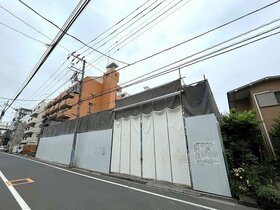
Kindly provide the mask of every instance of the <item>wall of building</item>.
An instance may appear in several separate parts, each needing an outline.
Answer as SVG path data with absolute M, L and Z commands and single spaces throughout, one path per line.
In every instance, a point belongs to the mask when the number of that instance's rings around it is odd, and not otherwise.
M 245 99 L 236 100 L 235 103 L 236 109 L 242 112 L 247 110 L 251 109 L 251 105 L 252 107 L 250 99 L 247 98 Z
M 254 108 L 257 108 L 256 104 L 254 100 L 253 95 L 259 93 L 266 91 L 277 92 L 275 91 L 280 91 L 280 82 L 279 80 L 275 80 L 273 81 L 263 82 L 263 83 L 253 86 L 252 86 L 250 90 L 251 100 L 254 106 Z M 273 122 L 273 118 L 274 120 L 276 116 L 280 114 L 280 104 L 274 106 L 264 107 L 260 108 L 264 121 L 268 131 L 271 129 Z M 260 121 L 260 117 L 258 113 L 258 117 Z
M 91 113 L 98 112 L 114 108 L 117 93 L 119 77 L 119 73 L 114 70 L 116 69 L 109 69 L 104 75 L 103 77 L 99 78 L 89 76 L 84 78 L 83 83 L 82 94 L 82 98 L 83 102 L 81 103 L 80 112 L 81 117 L 85 116 Z M 65 97 L 66 93 L 72 90 L 67 90 L 61 94 L 48 104 L 47 109 L 46 116 L 50 118 L 61 120 L 70 119 L 75 119 L 77 114 L 77 106 L 79 95 L 72 92 L 71 94 L 66 94 L 70 97 Z M 107 94 L 103 94 L 104 92 L 108 92 Z M 67 109 L 65 105 L 65 104 L 67 104 Z
M 30 117 L 27 122 L 27 127 L 24 132 L 25 134 L 25 135 L 21 142 L 22 144 L 31 145 L 37 145 L 38 143 L 38 141 L 42 127 L 44 117 L 45 113 L 45 108 L 47 105 L 47 103 L 45 102 L 40 102 L 35 108 L 31 114 Z M 27 147 L 27 148 L 31 148 L 30 150 L 34 150 L 31 147 Z

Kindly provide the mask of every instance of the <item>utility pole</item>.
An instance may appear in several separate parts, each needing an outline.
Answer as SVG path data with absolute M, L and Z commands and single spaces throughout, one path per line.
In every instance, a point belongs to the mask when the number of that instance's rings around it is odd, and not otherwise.
M 0 114 L 0 122 L 2 122 L 2 119 L 5 114 L 7 106 L 8 106 L 9 100 L 5 103 L 4 104 L 3 108 Z
M 74 75 L 76 72 L 81 73 L 81 78 L 78 82 L 79 86 L 79 93 L 78 91 L 79 97 L 77 107 L 77 112 L 75 124 L 74 131 L 74 135 L 73 140 L 71 153 L 69 166 L 70 168 L 74 167 L 75 157 L 76 144 L 77 140 L 78 128 L 79 124 L 78 123 L 80 115 L 80 109 L 82 101 L 82 96 L 83 82 L 85 69 L 85 65 L 86 61 L 85 61 L 84 57 L 80 58 L 79 55 L 75 55 L 73 52 L 69 57 L 68 55 L 68 59 L 72 56 L 74 57 L 72 61 L 72 63 L 75 59 L 79 59 L 78 60 L 76 63 L 76 64 L 80 61 L 82 61 L 82 68 L 81 70 L 77 68 L 74 67 L 75 71 Z

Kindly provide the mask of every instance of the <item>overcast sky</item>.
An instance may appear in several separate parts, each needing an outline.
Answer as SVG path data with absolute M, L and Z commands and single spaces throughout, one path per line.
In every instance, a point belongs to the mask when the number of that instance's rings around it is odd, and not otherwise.
M 241 0 L 217 0 L 213 1 L 205 0 L 133 0 L 120 0 L 116 1 L 102 0 L 92 0 L 68 32 L 85 42 L 89 42 L 97 36 L 143 4 L 138 10 L 106 34 L 95 41 L 90 45 L 102 40 L 93 47 L 100 51 L 126 63 L 132 63 L 137 60 L 181 42 L 274 1 L 265 1 L 254 0 L 247 1 Z M 24 24 L 3 9 L 3 7 L 34 27 L 52 40 L 58 32 L 58 29 L 39 17 L 16 0 L 0 0 L 0 22 L 43 42 L 38 42 L 24 36 L 0 24 L 1 65 L 0 70 L 0 97 L 13 98 L 33 68 L 47 48 L 43 43 L 50 44 L 50 40 Z M 202 80 L 204 75 L 208 79 L 220 112 L 228 111 L 226 92 L 258 79 L 265 77 L 279 74 L 280 39 L 278 35 L 271 37 L 220 56 L 204 61 L 180 70 L 186 84 Z M 120 84 L 180 59 L 207 48 L 271 21 L 279 18 L 280 2 L 266 9 L 216 31 L 148 60 L 124 69 L 120 73 Z M 70 82 L 65 83 L 69 79 L 72 73 L 67 67 L 68 63 L 66 59 L 69 52 L 63 48 L 74 51 L 80 48 L 82 44 L 65 35 L 60 44 L 65 48 L 58 46 L 45 63 L 21 95 L 19 99 L 34 99 L 53 98 L 69 86 Z M 40 1 L 24 0 L 24 2 L 56 24 L 61 27 L 79 1 L 61 0 L 48 0 Z M 104 71 L 107 64 L 113 61 L 105 57 L 95 60 L 101 56 L 95 51 L 86 56 L 87 61 L 97 60 L 85 69 L 86 75 L 99 76 L 103 74 L 99 70 Z M 145 86 L 153 87 L 178 78 L 178 71 L 123 90 L 132 94 L 143 90 Z M 21 107 L 34 108 L 37 102 L 18 102 L 13 103 L 14 108 Z M 151 22 L 152 23 L 129 39 L 124 39 L 139 28 Z M 3 121 L 9 121 L 14 116 L 14 111 L 10 109 Z M 277 22 L 252 34 L 255 34 L 280 24 Z M 129 20 L 131 21 L 111 35 L 106 36 Z M 0 98 L 0 110 L 6 101 Z M 157 16 L 167 10 L 163 16 L 153 21 Z M 126 64 L 115 61 L 121 68 Z M 141 15 L 131 19 L 142 10 Z M 62 87 L 58 91 L 54 91 L 63 83 Z M 86 54 L 92 51 L 87 50 Z M 87 49 L 83 48 L 80 52 Z

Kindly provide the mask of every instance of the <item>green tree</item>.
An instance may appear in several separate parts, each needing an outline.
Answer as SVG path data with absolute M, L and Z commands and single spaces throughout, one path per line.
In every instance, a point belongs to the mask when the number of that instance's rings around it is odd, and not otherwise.
M 274 121 L 274 122 L 270 131 L 270 133 L 272 136 L 273 137 L 280 139 L 280 115 L 277 115 L 279 116 L 275 118 Z
M 256 112 L 253 110 L 243 112 L 239 112 L 234 109 L 227 114 L 222 116 L 221 128 L 224 139 L 224 143 L 226 151 L 229 161 L 230 167 L 239 167 L 243 163 L 250 164 L 248 165 L 253 165 L 260 161 L 261 159 L 260 149 L 262 149 L 262 137 L 261 132 L 258 126 L 258 122 L 256 119 Z

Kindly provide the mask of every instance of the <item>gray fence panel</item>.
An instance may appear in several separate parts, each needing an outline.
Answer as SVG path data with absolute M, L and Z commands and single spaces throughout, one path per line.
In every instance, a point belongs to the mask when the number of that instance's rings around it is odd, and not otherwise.
M 108 129 L 106 130 L 102 130 L 83 133 L 79 133 L 77 139 L 77 143 L 75 159 L 76 166 L 82 168 L 94 171 L 105 173 L 109 173 L 111 150 L 112 129 Z
M 188 144 L 190 159 L 191 172 L 193 184 L 193 188 L 197 190 L 211 193 L 231 197 L 231 194 L 226 170 L 223 153 L 222 146 L 222 141 L 220 133 L 219 125 L 214 114 L 210 114 L 198 116 L 185 118 Z
M 72 146 L 73 138 L 73 134 L 68 134 L 70 135 L 64 135 L 52 137 L 41 138 L 40 141 L 37 151 L 36 156 L 36 158 L 47 161 L 64 164 L 68 165 L 70 161 L 71 150 Z

